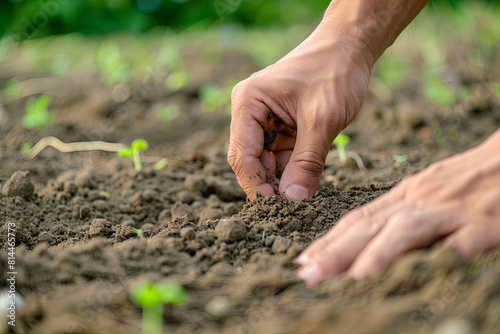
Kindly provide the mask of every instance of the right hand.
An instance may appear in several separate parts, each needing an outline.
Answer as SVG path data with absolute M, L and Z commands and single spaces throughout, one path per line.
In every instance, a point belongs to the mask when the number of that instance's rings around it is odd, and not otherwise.
M 334 139 L 340 131 L 346 127 L 357 114 L 364 100 L 375 57 L 365 45 L 347 34 L 330 31 L 322 31 L 318 28 L 314 33 L 295 49 L 276 63 L 256 73 L 236 86 L 232 94 L 232 119 L 228 161 L 236 174 L 239 183 L 251 201 L 258 192 L 265 196 L 271 196 L 277 193 L 284 194 L 291 200 L 300 200 L 312 197 L 317 189 L 323 169 L 327 154 Z M 265 138 L 264 130 L 267 138 L 275 139 L 264 148 Z

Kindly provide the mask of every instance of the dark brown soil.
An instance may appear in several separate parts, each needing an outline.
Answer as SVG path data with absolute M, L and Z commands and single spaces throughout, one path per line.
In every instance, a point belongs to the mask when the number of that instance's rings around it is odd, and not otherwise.
M 341 165 L 333 148 L 328 158 L 320 190 L 313 199 L 294 203 L 282 197 L 260 198 L 248 204 L 225 158 L 229 119 L 224 116 L 207 116 L 200 111 L 200 102 L 191 90 L 143 99 L 124 115 L 106 88 L 97 91 L 91 79 L 67 78 L 75 86 L 65 83 L 65 97 L 55 101 L 59 111 L 57 122 L 49 127 L 45 135 L 54 135 L 67 142 L 97 140 L 129 143 L 136 138 L 147 138 L 152 149 L 145 154 L 171 158 L 165 169 L 156 172 L 148 162 L 142 172 L 135 172 L 130 161 L 120 159 L 113 153 L 93 152 L 63 154 L 49 148 L 30 161 L 19 152 L 19 145 L 30 138 L 35 141 L 42 135 L 25 131 L 15 124 L 23 103 L 5 105 L 5 112 L 12 122 L 2 125 L 0 143 L 2 192 L 0 196 L 0 288 L 6 288 L 7 258 L 7 227 L 14 222 L 16 231 L 16 289 L 26 300 L 25 306 L 18 309 L 16 328 L 0 322 L 0 333 L 140 333 L 142 312 L 129 298 L 129 290 L 135 283 L 146 280 L 173 280 L 183 285 L 190 295 L 186 306 L 164 306 L 164 333 L 440 333 L 500 333 L 500 252 L 494 252 L 470 261 L 451 251 L 435 256 L 432 248 L 411 253 L 401 258 L 389 271 L 356 282 L 344 276 L 330 279 L 311 290 L 295 276 L 294 258 L 311 242 L 328 231 L 343 215 L 385 193 L 402 177 L 421 170 L 434 161 L 476 145 L 500 126 L 500 102 L 488 77 L 471 83 L 471 90 L 481 91 L 471 101 L 459 102 L 450 109 L 426 103 L 413 89 L 401 89 L 390 102 L 380 101 L 372 90 L 357 120 L 344 131 L 352 140 L 347 148 L 360 156 L 366 169 L 359 169 L 355 161 Z M 171 125 L 161 124 L 148 113 L 150 105 L 166 102 L 180 104 L 184 113 Z M 395 154 L 408 154 L 408 160 L 397 166 L 392 159 Z M 451 128 L 459 133 L 459 139 L 446 135 Z M 144 237 L 139 238 L 133 229 L 141 229 Z M 228 55 L 235 63 L 240 55 Z M 132 83 L 128 89 L 140 87 L 139 83 Z

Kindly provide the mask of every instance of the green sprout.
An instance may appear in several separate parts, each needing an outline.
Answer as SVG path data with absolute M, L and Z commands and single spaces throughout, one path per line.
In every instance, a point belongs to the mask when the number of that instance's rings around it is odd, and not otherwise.
M 395 163 L 395 166 L 398 167 L 404 162 L 408 160 L 408 155 L 406 154 L 402 154 L 404 155 L 393 155 L 393 159 Z
M 230 104 L 231 96 L 231 92 L 238 82 L 239 81 L 231 81 L 227 87 L 222 89 L 217 85 L 213 83 L 207 83 L 201 86 L 199 90 L 199 94 L 202 101 L 202 109 L 208 113 L 212 113 L 220 109 L 225 107 L 226 112 L 227 116 L 231 114 L 231 108 Z
M 25 142 L 20 145 L 20 149 L 21 153 L 25 154 L 29 152 L 31 150 L 32 146 L 33 146 L 31 142 Z
M 118 156 L 123 157 L 127 157 L 131 159 L 136 170 L 137 171 L 141 171 L 142 169 L 142 165 L 140 157 L 140 151 L 146 151 L 149 147 L 148 142 L 144 139 L 137 139 L 132 142 L 132 143 L 130 148 L 126 148 L 118 150 Z
M 110 198 L 111 196 L 109 192 L 101 190 L 100 192 L 99 190 L 99 195 L 106 198 Z
M 155 113 L 156 117 L 159 119 L 163 121 L 170 122 L 174 120 L 179 116 L 180 112 L 179 108 L 175 105 L 169 105 L 167 106 L 160 106 L 156 108 Z
M 447 144 L 441 127 L 439 121 L 433 119 L 430 123 L 432 131 L 436 139 L 439 149 L 443 149 L 447 147 Z
M 157 161 L 154 165 L 154 169 L 157 171 L 163 170 L 167 165 L 168 164 L 168 160 L 165 158 L 161 158 L 161 159 Z
M 168 89 L 172 91 L 176 91 L 186 86 L 191 82 L 191 78 L 189 74 L 186 70 L 182 69 L 179 70 L 174 72 L 173 72 L 167 77 L 165 81 L 165 85 Z
M 350 141 L 350 137 L 346 135 L 339 133 L 338 135 L 333 142 L 333 143 L 337 148 L 340 162 L 343 163 L 346 161 L 346 152 L 345 148 L 346 146 Z
M 134 229 L 133 231 L 136 235 L 137 233 L 138 238 L 142 239 L 144 237 L 143 235 L 143 231 L 140 229 Z
M 142 334 L 162 334 L 163 309 L 163 304 L 178 305 L 183 305 L 187 300 L 188 295 L 183 286 L 177 283 L 173 282 L 156 283 L 150 282 L 144 282 L 131 290 L 130 295 L 131 298 L 137 305 L 142 307 L 143 311 L 143 319 Z
M 380 59 L 379 64 L 379 70 L 377 75 L 380 79 L 388 88 L 393 89 L 397 87 L 401 83 L 408 73 L 410 69 L 410 65 L 403 59 L 400 59 L 389 56 L 385 56 Z
M 29 99 L 26 104 L 26 112 L 22 120 L 22 127 L 28 130 L 36 128 L 39 132 L 45 130 L 49 124 L 53 121 L 54 117 L 54 112 L 47 109 L 52 100 L 52 96 L 48 94 L 44 93 L 38 97 Z

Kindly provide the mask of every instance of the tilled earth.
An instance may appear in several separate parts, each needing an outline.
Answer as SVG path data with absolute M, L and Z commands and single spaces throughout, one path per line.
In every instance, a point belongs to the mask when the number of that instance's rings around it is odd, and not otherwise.
M 189 301 L 183 306 L 164 305 L 164 333 L 437 333 L 500 333 L 500 252 L 493 252 L 468 261 L 452 250 L 437 254 L 433 248 L 413 252 L 401 258 L 390 270 L 359 281 L 343 276 L 330 279 L 311 289 L 295 277 L 295 257 L 314 240 L 328 231 L 344 214 L 384 194 L 404 176 L 417 172 L 437 160 L 476 145 L 500 127 L 500 100 L 490 76 L 467 81 L 470 72 L 457 70 L 464 82 L 470 82 L 471 97 L 449 108 L 428 104 L 411 89 L 403 89 L 388 100 L 382 100 L 376 86 L 371 87 L 364 107 L 356 121 L 345 130 L 352 140 L 347 148 L 350 156 L 360 156 L 363 167 L 351 158 L 344 164 L 339 163 L 334 147 L 328 157 L 320 190 L 313 199 L 293 203 L 280 196 L 259 199 L 249 204 L 225 159 L 228 117 L 202 115 L 195 87 L 183 92 L 139 101 L 131 113 L 122 114 L 110 90 L 100 89 L 89 79 L 73 78 L 79 85 L 64 84 L 65 97 L 54 102 L 59 111 L 57 121 L 46 132 L 68 142 L 94 140 L 129 142 L 138 137 L 146 138 L 153 148 L 144 155 L 166 156 L 171 160 L 165 169 L 156 172 L 149 162 L 141 172 L 134 171 L 131 163 L 110 153 L 92 152 L 63 154 L 49 148 L 30 161 L 19 152 L 20 144 L 30 138 L 36 142 L 42 135 L 27 132 L 14 125 L 18 120 L 22 103 L 11 103 L 2 111 L 12 122 L 1 123 L 0 154 L 1 158 L 0 229 L 0 288 L 7 288 L 7 229 L 16 225 L 16 289 L 25 298 L 25 305 L 17 309 L 16 327 L 8 327 L 4 317 L 0 322 L 0 333 L 140 333 L 142 312 L 130 299 L 129 290 L 141 281 L 174 281 L 183 285 L 189 293 Z M 167 128 L 147 112 L 153 104 L 178 102 L 184 113 Z M 395 154 L 407 154 L 408 160 L 398 165 L 392 159 Z M 141 238 L 133 230 L 142 229 Z M 133 83 L 123 89 L 134 90 Z M 235 62 L 242 57 L 232 55 Z

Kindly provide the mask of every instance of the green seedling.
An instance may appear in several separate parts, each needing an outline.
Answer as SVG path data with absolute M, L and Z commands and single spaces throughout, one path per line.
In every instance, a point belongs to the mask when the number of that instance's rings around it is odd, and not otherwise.
M 25 154 L 31 150 L 32 146 L 33 146 L 31 142 L 25 142 L 21 144 L 20 149 L 21 153 Z
M 44 131 L 47 127 L 54 119 L 54 112 L 47 109 L 52 100 L 52 96 L 45 93 L 36 98 L 32 98 L 27 101 L 25 108 L 26 112 L 22 120 L 22 127 L 27 130 L 34 129 L 36 128 L 38 132 Z
M 230 104 L 231 97 L 231 93 L 233 89 L 236 85 L 238 81 L 232 81 L 228 86 L 222 89 L 217 85 L 213 83 L 207 83 L 201 86 L 199 90 L 199 94 L 202 102 L 202 109 L 208 113 L 212 113 L 220 109 L 225 107 L 226 114 L 230 115 L 231 111 Z
M 406 154 L 402 154 L 404 155 L 393 155 L 393 159 L 395 163 L 395 166 L 398 167 L 404 162 L 408 160 L 408 155 Z
M 146 140 L 142 139 L 137 139 L 132 142 L 132 143 L 130 148 L 120 149 L 118 152 L 118 156 L 122 157 L 126 157 L 131 159 L 136 170 L 137 171 L 141 171 L 142 169 L 142 164 L 140 156 L 140 152 L 142 151 L 146 151 L 149 147 L 148 143 Z
M 346 152 L 345 148 L 346 146 L 350 141 L 350 137 L 346 135 L 339 133 L 338 135 L 333 142 L 333 143 L 337 148 L 338 153 L 340 162 L 343 163 L 346 161 Z
M 379 70 L 377 75 L 384 84 L 390 89 L 394 89 L 401 83 L 408 73 L 410 69 L 410 65 L 403 59 L 399 59 L 391 56 L 386 55 L 380 59 L 379 64 Z
M 99 192 L 99 195 L 106 198 L 110 198 L 111 197 L 110 193 L 102 190 Z
M 136 235 L 137 233 L 138 238 L 142 239 L 144 237 L 143 235 L 143 231 L 140 229 L 134 229 L 133 231 Z
M 439 148 L 439 149 L 443 149 L 447 147 L 447 144 L 441 127 L 439 121 L 435 120 L 430 121 L 431 128 L 433 133 Z
M 162 334 L 163 309 L 163 304 L 168 304 L 177 306 L 182 305 L 187 301 L 188 294 L 182 285 L 174 282 L 157 283 L 149 282 L 145 282 L 132 289 L 130 293 L 131 300 L 143 309 L 143 319 L 142 334 Z
M 173 72 L 166 78 L 165 83 L 165 87 L 172 91 L 176 91 L 186 86 L 191 82 L 191 78 L 188 72 L 183 69 Z
M 154 169 L 157 171 L 163 170 L 167 165 L 168 164 L 168 160 L 166 158 L 162 158 L 154 164 Z
M 179 116 L 180 112 L 180 111 L 178 107 L 174 105 L 170 105 L 166 106 L 160 106 L 155 110 L 155 114 L 157 118 L 161 120 L 166 122 L 170 122 L 174 120 Z

